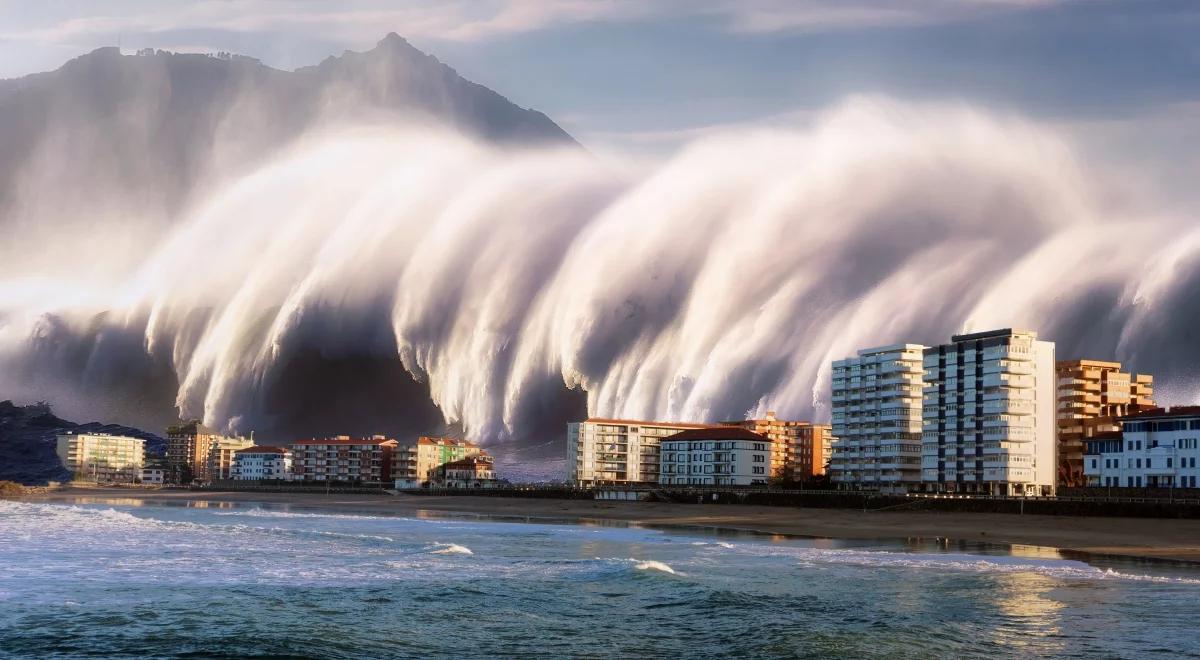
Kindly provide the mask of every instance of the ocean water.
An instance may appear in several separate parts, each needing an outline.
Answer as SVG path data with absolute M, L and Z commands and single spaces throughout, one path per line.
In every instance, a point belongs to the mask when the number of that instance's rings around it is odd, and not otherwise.
M 1018 555 L 987 547 L 974 550 L 883 542 L 845 542 L 579 524 L 530 524 L 468 518 L 345 515 L 266 505 L 197 508 L 125 504 L 61 505 L 0 501 L 0 657 L 383 657 L 1032 657 L 1200 657 L 1200 571 L 1152 565 L 1097 566 L 1029 548 Z

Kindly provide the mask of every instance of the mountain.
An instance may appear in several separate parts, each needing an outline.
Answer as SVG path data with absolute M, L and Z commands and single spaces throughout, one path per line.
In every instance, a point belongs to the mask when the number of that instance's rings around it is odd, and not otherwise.
M 575 143 L 569 135 L 542 113 L 519 107 L 490 89 L 461 78 L 454 70 L 392 33 L 367 52 L 350 52 L 292 72 L 273 69 L 254 59 L 233 55 L 178 54 L 148 49 L 124 56 L 115 47 L 101 48 L 70 61 L 55 71 L 0 81 L 0 226 L 15 223 L 30 231 L 52 220 L 86 215 L 93 223 L 111 215 L 126 226 L 134 215 L 153 224 L 169 223 L 195 186 L 206 178 L 260 161 L 312 128 L 355 121 L 380 123 L 434 120 L 497 143 Z
M 70 474 L 62 465 L 56 453 L 56 436 L 67 431 L 129 436 L 144 439 L 147 454 L 162 456 L 165 452 L 165 441 L 162 437 L 129 427 L 95 422 L 79 424 L 58 418 L 46 403 L 19 407 L 11 401 L 0 401 L 0 481 L 12 481 L 28 485 L 43 485 L 50 481 L 70 480 Z

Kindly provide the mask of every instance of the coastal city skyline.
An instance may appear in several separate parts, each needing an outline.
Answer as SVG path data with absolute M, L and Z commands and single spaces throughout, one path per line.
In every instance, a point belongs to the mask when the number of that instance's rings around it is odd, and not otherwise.
M 0 0 L 0 657 L 42 658 L 1103 658 L 1200 657 L 1200 638 L 1188 614 L 1200 600 L 1200 294 L 1200 2 L 1177 0 Z

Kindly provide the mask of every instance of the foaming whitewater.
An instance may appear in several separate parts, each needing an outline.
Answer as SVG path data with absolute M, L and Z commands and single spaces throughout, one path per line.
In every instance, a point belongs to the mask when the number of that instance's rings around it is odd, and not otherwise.
M 10 374 L 56 373 L 69 390 L 103 398 L 106 383 L 147 378 L 148 364 L 174 375 L 180 414 L 241 431 L 278 424 L 270 412 L 286 366 L 301 357 L 396 359 L 427 391 L 443 417 L 476 439 L 521 441 L 565 388 L 584 390 L 593 415 L 708 421 L 774 410 L 789 416 L 826 418 L 828 363 L 862 347 L 900 341 L 943 342 L 951 332 L 1013 326 L 1034 328 L 1059 343 L 1059 356 L 1118 358 L 1157 374 L 1169 398 L 1188 399 L 1191 385 L 1183 376 L 1200 354 L 1186 327 L 1200 299 L 1200 227 L 1123 193 L 1047 128 L 963 106 L 918 105 L 860 97 L 794 129 L 737 130 L 700 139 L 659 164 L 596 157 L 577 149 L 504 150 L 431 129 L 363 128 L 316 133 L 279 158 L 203 193 L 177 227 L 136 255 L 119 255 L 112 278 L 75 279 L 68 268 L 0 275 L 0 358 Z M 0 383 L 4 395 L 19 396 L 27 380 Z

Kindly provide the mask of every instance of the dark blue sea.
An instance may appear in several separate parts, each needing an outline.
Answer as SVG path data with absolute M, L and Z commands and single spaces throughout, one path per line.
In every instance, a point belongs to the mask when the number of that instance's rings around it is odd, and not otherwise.
M 859 658 L 1200 657 L 1200 570 L 1165 565 L 1084 563 L 1048 550 L 812 540 L 614 525 L 536 524 L 438 516 L 395 517 L 311 512 L 275 505 L 242 504 L 217 508 L 120 505 L 63 505 L 0 501 L 0 658 L 149 657 L 475 658 L 484 657 L 834 657 Z

